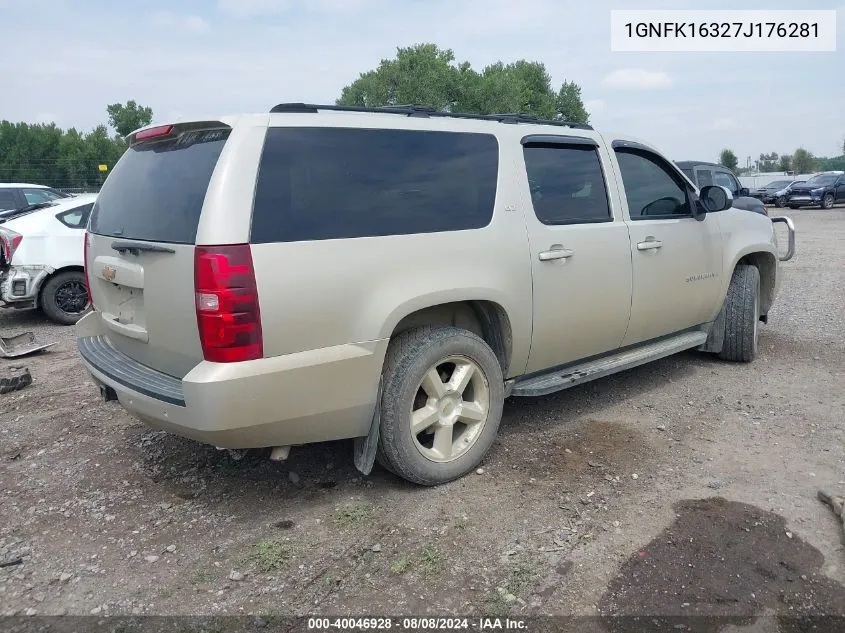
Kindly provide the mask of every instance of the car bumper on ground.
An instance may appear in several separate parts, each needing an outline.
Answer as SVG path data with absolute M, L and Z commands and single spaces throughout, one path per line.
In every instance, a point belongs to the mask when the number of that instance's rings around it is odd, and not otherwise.
M 291 445 L 360 437 L 368 433 L 376 401 L 381 366 L 388 340 L 338 346 L 238 363 L 201 362 L 182 379 L 167 375 L 140 364 L 116 349 L 102 333 L 90 335 L 90 325 L 101 317 L 94 312 L 80 321 L 79 350 L 87 370 L 102 389 L 103 393 L 117 399 L 124 408 L 150 426 L 222 448 L 240 449 Z
M 35 307 L 40 289 L 46 278 L 53 272 L 52 268 L 45 266 L 12 266 L 0 273 L 0 301 L 14 307 Z

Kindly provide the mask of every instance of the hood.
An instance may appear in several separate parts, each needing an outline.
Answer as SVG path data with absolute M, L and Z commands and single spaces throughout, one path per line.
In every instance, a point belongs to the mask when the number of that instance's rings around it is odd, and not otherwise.
M 818 183 L 812 183 L 814 184 L 806 183 L 802 183 L 804 184 L 794 185 L 790 190 L 794 192 L 800 191 L 804 192 L 813 190 L 818 189 L 823 189 L 829 186 L 824 184 Z

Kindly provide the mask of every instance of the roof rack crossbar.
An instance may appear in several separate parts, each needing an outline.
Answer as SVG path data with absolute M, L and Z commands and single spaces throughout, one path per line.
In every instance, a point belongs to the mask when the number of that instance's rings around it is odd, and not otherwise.
M 545 120 L 532 115 L 522 113 L 502 114 L 475 114 L 443 111 L 420 105 L 401 105 L 377 107 L 309 104 L 303 103 L 281 103 L 271 108 L 270 113 L 316 113 L 321 110 L 328 111 L 393 114 L 415 117 L 438 117 L 493 121 L 504 123 L 528 123 L 568 127 L 576 129 L 593 130 L 592 126 L 588 124 L 559 120 Z

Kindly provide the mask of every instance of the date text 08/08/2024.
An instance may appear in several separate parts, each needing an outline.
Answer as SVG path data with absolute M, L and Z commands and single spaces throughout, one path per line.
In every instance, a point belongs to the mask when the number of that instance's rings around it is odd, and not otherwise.
M 465 631 L 490 631 L 501 630 L 528 631 L 527 623 L 520 619 L 494 617 L 460 618 L 415 617 L 393 618 L 389 617 L 379 618 L 352 618 L 309 618 L 307 624 L 308 631 L 333 631 L 346 630 L 350 631 L 387 630 L 395 629 L 405 631 L 446 631 L 450 630 Z

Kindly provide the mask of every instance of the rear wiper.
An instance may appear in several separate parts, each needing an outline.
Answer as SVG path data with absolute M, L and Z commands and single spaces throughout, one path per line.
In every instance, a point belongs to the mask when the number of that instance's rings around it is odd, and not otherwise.
M 152 244 L 142 244 L 126 241 L 115 241 L 111 243 L 111 248 L 116 251 L 123 254 L 128 253 L 134 255 L 138 255 L 142 252 L 175 253 L 175 249 Z

